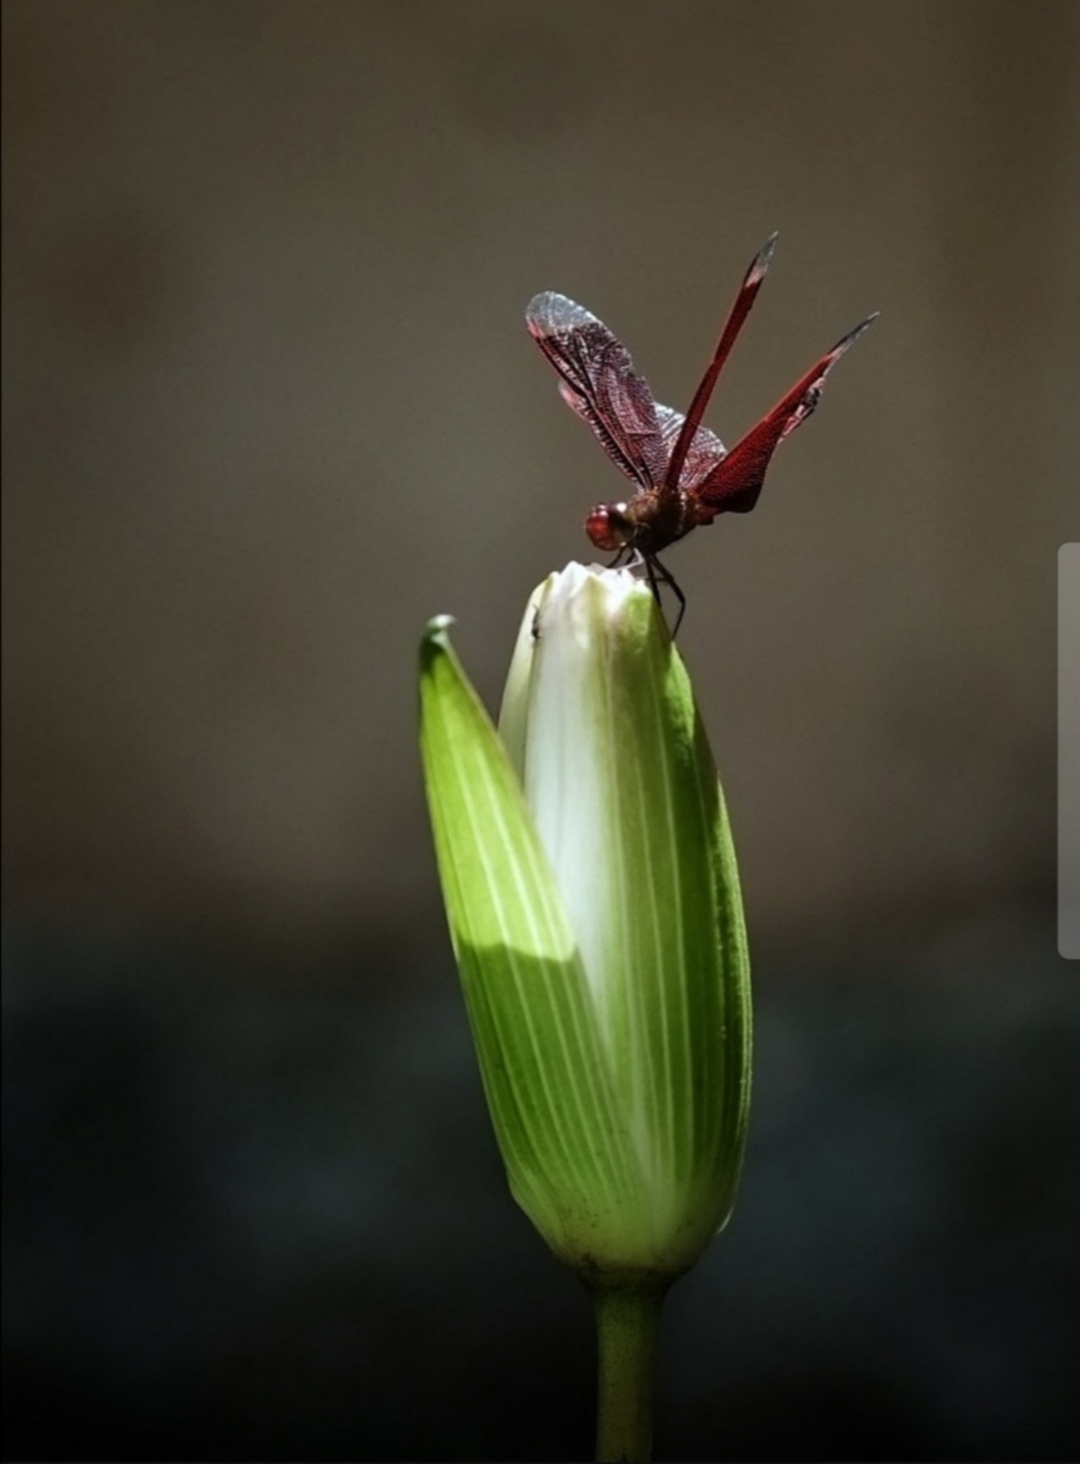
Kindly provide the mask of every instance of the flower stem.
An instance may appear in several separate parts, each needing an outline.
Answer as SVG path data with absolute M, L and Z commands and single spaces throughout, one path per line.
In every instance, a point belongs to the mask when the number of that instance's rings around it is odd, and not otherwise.
M 651 1459 L 653 1402 L 655 1362 L 660 1315 L 666 1288 L 651 1278 L 648 1282 L 631 1283 L 609 1288 L 597 1286 L 593 1294 L 598 1335 L 599 1368 L 597 1418 L 597 1460 L 602 1464 L 616 1464 L 620 1461 L 645 1464 Z

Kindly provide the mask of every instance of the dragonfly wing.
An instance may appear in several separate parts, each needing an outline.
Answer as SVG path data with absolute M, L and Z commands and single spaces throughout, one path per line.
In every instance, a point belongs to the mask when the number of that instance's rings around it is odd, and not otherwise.
M 770 460 L 778 444 L 806 420 L 817 406 L 826 377 L 836 363 L 876 317 L 872 316 L 846 336 L 795 384 L 774 408 L 732 448 L 725 458 L 712 469 L 697 486 L 696 494 L 700 502 L 717 513 L 728 511 L 746 512 L 753 508 L 760 493 Z
M 685 491 L 694 492 L 697 487 L 726 456 L 727 451 L 719 437 L 707 428 L 699 427 L 686 451 L 679 482 L 676 486 Z M 667 466 L 685 420 L 684 415 L 669 407 L 657 404 L 656 410 L 659 421 L 666 476 Z
M 654 399 L 646 380 L 634 371 L 631 359 L 624 346 L 599 319 L 567 297 L 553 292 L 543 292 L 532 299 L 525 313 L 529 331 L 561 379 L 560 392 L 567 404 L 586 422 L 616 465 L 632 480 L 645 488 L 660 480 L 666 460 Z
M 774 233 L 754 258 L 742 281 L 710 363 L 696 391 L 680 432 L 670 452 L 663 487 L 667 492 L 676 492 L 686 487 L 683 471 L 692 443 L 697 440 L 702 418 L 719 376 L 760 289 L 770 264 L 778 235 Z

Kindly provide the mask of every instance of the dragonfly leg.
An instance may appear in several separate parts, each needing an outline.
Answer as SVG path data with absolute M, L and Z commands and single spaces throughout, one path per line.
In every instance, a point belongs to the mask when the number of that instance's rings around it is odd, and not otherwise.
M 659 582 L 666 584 L 671 590 L 678 603 L 679 608 L 672 634 L 672 641 L 676 637 L 686 610 L 686 598 L 676 580 L 655 555 L 647 555 L 646 562 L 650 585 L 659 605 L 660 602 Z
M 632 569 L 644 569 L 652 593 L 658 605 L 662 608 L 660 585 L 665 584 L 670 588 L 678 603 L 679 609 L 672 635 L 673 641 L 678 631 L 686 610 L 686 599 L 676 580 L 656 556 L 623 546 L 608 566 L 609 570 L 619 567 L 625 556 L 631 561 L 628 567 Z
M 662 602 L 659 589 L 659 582 L 656 571 L 656 563 L 651 556 L 643 556 L 642 561 L 651 591 L 656 601 L 658 606 L 662 608 Z

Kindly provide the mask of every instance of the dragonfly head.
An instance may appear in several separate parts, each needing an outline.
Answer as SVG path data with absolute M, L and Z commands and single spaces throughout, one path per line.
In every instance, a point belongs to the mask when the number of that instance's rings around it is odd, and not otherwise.
M 598 505 L 588 515 L 585 522 L 585 528 L 587 535 L 595 547 L 605 552 L 612 552 L 627 546 L 634 538 L 635 526 L 627 514 L 625 503 Z

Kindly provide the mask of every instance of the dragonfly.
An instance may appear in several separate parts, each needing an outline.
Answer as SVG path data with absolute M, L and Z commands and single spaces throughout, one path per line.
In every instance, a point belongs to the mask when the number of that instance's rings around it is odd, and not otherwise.
M 610 459 L 638 487 L 631 499 L 596 505 L 585 518 L 585 531 L 595 548 L 616 554 L 611 567 L 627 561 L 643 567 L 659 604 L 661 582 L 671 589 L 679 605 L 673 639 L 685 614 L 686 596 L 657 555 L 695 529 L 710 524 L 721 512 L 748 512 L 756 505 L 774 449 L 814 412 L 828 373 L 877 317 L 877 311 L 849 332 L 789 389 L 779 402 L 729 450 L 702 420 L 716 383 L 761 287 L 772 258 L 778 235 L 773 233 L 753 259 L 738 290 L 714 352 L 685 415 L 657 402 L 645 378 L 636 372 L 627 349 L 598 318 L 566 296 L 549 290 L 536 295 L 527 306 L 526 321 L 531 335 L 560 378 L 558 388 L 565 402 L 591 429 Z

